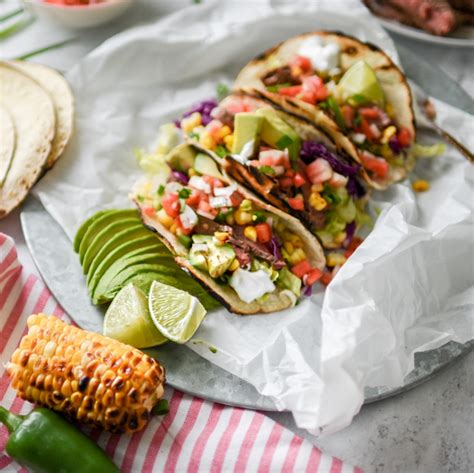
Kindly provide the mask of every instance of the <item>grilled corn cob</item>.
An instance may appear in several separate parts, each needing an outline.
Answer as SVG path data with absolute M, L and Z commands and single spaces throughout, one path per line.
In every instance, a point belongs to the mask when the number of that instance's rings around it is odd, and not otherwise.
M 28 332 L 22 339 L 7 367 L 7 372 L 13 378 L 12 383 L 19 396 L 26 400 L 62 413 L 75 420 L 97 426 L 113 432 L 133 432 L 142 429 L 150 417 L 151 410 L 164 393 L 165 370 L 157 361 L 130 346 L 109 338 L 68 325 L 56 317 L 38 314 L 28 317 Z

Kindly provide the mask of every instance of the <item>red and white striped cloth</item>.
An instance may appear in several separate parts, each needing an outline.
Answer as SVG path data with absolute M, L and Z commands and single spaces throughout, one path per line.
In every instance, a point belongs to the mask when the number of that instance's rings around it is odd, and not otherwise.
M 259 412 L 228 407 L 183 394 L 173 389 L 167 389 L 166 396 L 170 401 L 170 413 L 165 417 L 152 419 L 144 430 L 134 435 L 114 435 L 97 430 L 86 431 L 113 459 L 123 472 L 218 472 L 265 472 L 358 473 L 362 471 L 322 452 L 314 446 Z M 10 386 L 4 367 L 26 330 L 26 319 L 31 313 L 43 312 L 55 315 L 65 320 L 70 321 L 40 279 L 32 274 L 23 274 L 12 239 L 0 232 L 0 404 L 14 412 L 24 414 L 30 411 L 32 405 L 15 396 L 15 392 Z M 8 435 L 5 427 L 0 428 L 0 472 L 27 472 L 6 455 L 4 450 Z

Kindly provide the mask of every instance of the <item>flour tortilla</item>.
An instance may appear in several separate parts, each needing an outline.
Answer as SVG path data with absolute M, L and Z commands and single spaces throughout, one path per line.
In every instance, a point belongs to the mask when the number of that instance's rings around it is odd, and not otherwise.
M 62 154 L 71 137 L 73 132 L 74 112 L 74 97 L 67 81 L 60 73 L 55 70 L 40 64 L 20 61 L 13 61 L 9 63 L 34 79 L 49 95 L 53 103 L 55 109 L 56 127 L 55 134 L 45 169 L 50 169 Z
M 317 31 L 293 37 L 268 50 L 247 64 L 240 72 L 234 84 L 235 89 L 244 89 L 251 93 L 254 89 L 294 113 L 299 109 L 301 117 L 311 121 L 325 130 L 339 146 L 357 162 L 361 162 L 358 149 L 330 117 L 323 112 L 318 107 L 294 98 L 287 98 L 267 91 L 261 79 L 269 71 L 286 64 L 298 52 L 302 42 L 312 36 L 322 37 L 325 41 L 337 43 L 341 50 L 341 68 L 343 73 L 357 62 L 363 60 L 373 68 L 384 92 L 386 99 L 393 106 L 397 123 L 409 130 L 414 141 L 416 135 L 411 93 L 405 77 L 401 71 L 386 54 L 375 46 L 337 32 Z M 408 161 L 406 166 L 394 168 L 387 179 L 382 180 L 364 175 L 367 182 L 373 187 L 379 189 L 384 189 L 394 182 L 402 180 L 413 166 L 414 162 Z
M 53 103 L 47 93 L 31 78 L 4 62 L 0 62 L 0 104 L 9 112 L 16 131 L 16 145 L 11 165 L 3 185 L 0 189 L 0 218 L 4 217 L 22 202 L 30 189 L 41 175 L 51 149 L 51 145 L 55 131 L 55 116 Z
M 14 124 L 10 114 L 6 108 L 0 105 L 0 188 L 2 186 L 11 164 L 15 149 L 16 133 Z

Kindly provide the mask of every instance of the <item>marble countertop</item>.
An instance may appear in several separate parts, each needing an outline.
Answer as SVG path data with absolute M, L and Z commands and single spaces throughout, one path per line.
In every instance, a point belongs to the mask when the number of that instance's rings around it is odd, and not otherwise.
M 347 429 L 323 439 L 317 439 L 296 428 L 290 414 L 272 413 L 268 415 L 309 440 L 328 453 L 337 456 L 370 472 L 414 472 L 421 473 L 474 471 L 474 411 L 473 407 L 474 389 L 474 351 L 437 374 L 434 378 L 406 393 L 364 407 Z M 105 27 L 76 33 L 54 28 L 40 20 L 35 21 L 28 29 L 0 43 L 0 57 L 13 57 L 73 36 L 79 38 L 64 48 L 38 56 L 37 60 L 63 71 L 69 69 L 73 64 L 107 38 L 126 28 L 190 5 L 192 0 L 139 0 L 137 7 L 123 18 Z M 393 35 L 395 42 L 402 45 L 441 68 L 474 97 L 474 49 L 459 49 L 423 43 Z M 0 231 L 12 236 L 17 243 L 21 260 L 27 271 L 37 271 L 22 238 L 18 209 L 0 223 Z M 18 2 L 14 0 L 8 0 L 0 5 L 0 12 L 12 11 Z

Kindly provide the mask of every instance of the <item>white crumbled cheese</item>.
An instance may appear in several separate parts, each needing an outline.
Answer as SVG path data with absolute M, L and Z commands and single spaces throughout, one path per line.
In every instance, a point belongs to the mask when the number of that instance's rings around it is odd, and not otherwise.
M 238 268 L 232 275 L 230 281 L 230 285 L 237 293 L 240 299 L 247 303 L 249 303 L 261 297 L 266 294 L 275 290 L 275 286 L 271 280 L 269 274 L 262 269 L 252 272 Z
M 211 193 L 211 187 L 202 177 L 196 176 L 192 176 L 187 184 L 191 187 L 197 190 L 201 190 L 207 194 Z
M 243 164 L 246 164 L 249 159 L 253 154 L 254 150 L 254 140 L 251 140 L 244 145 L 240 153 L 238 154 L 231 154 L 232 158 L 239 162 Z
M 360 133 L 353 133 L 351 136 L 352 140 L 356 143 L 361 144 L 365 142 L 366 141 L 366 137 L 364 134 Z
M 165 193 L 177 193 L 183 188 L 182 184 L 181 184 L 177 182 L 173 181 L 168 183 L 167 183 L 165 187 Z
M 183 212 L 180 215 L 180 220 L 183 227 L 187 229 L 191 229 L 198 223 L 198 219 L 197 215 L 191 207 L 185 204 Z
M 229 206 L 231 205 L 230 199 L 228 197 L 222 196 L 218 196 L 220 197 L 212 197 L 209 199 L 209 203 L 212 208 L 219 208 Z
M 215 188 L 214 191 L 215 196 L 219 196 L 230 197 L 237 189 L 237 188 L 233 183 L 232 185 L 225 187 L 219 188 Z
M 299 55 L 309 58 L 313 68 L 318 71 L 327 72 L 338 68 L 340 61 L 340 48 L 338 44 L 330 42 L 326 43 L 318 36 L 312 36 L 303 41 L 298 51 Z

